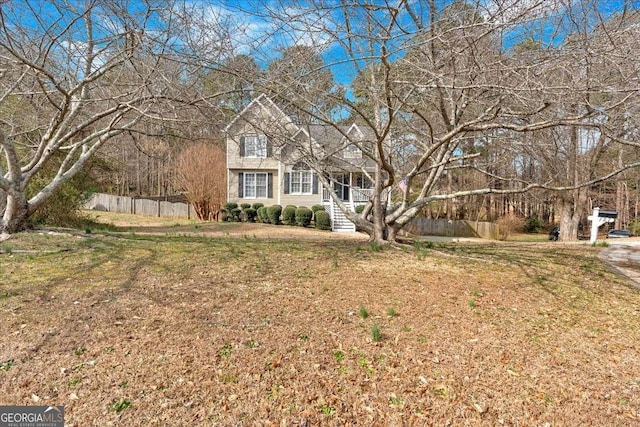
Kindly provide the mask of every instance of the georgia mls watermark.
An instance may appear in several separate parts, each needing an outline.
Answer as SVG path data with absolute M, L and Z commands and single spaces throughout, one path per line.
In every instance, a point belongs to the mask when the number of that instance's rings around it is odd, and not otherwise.
M 0 427 L 64 427 L 64 406 L 0 406 Z

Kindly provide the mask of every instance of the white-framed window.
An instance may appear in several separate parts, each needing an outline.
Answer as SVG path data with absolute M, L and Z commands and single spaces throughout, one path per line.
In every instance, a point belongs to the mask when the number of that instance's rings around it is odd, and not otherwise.
M 312 172 L 307 170 L 308 171 L 292 171 L 290 174 L 290 194 L 312 194 L 312 181 L 313 177 Z
M 251 136 L 246 136 L 243 138 L 244 150 L 244 157 L 263 158 L 267 158 L 267 148 L 268 140 L 265 135 L 255 135 Z
M 344 150 L 344 158 L 347 159 L 353 159 L 362 158 L 362 152 L 360 148 L 353 144 L 347 146 Z
M 243 187 L 243 198 L 267 198 L 268 192 L 268 173 L 250 172 L 245 172 L 243 175 L 244 180 Z

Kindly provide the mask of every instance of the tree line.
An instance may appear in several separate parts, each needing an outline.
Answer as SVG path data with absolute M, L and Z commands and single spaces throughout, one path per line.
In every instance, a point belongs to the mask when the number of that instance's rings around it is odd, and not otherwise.
M 505 216 L 537 217 L 549 224 L 559 224 L 563 240 L 577 239 L 579 226 L 594 205 L 620 211 L 618 227 L 627 227 L 638 215 L 638 73 L 639 15 L 634 2 L 622 3 L 615 11 L 605 10 L 598 1 L 439 1 L 317 0 L 223 4 L 219 6 L 178 1 L 129 5 L 113 0 L 96 0 L 84 3 L 8 1 L 0 11 L 0 231 L 6 235 L 17 231 L 79 174 L 89 173 L 101 189 L 124 195 L 164 195 L 182 192 L 189 188 L 215 188 L 215 195 L 198 197 L 223 199 L 224 176 L 206 173 L 211 167 L 193 159 L 223 162 L 223 127 L 258 94 L 265 93 L 301 126 L 320 124 L 336 127 L 356 122 L 370 136 L 362 141 L 345 140 L 345 146 L 354 144 L 376 164 L 373 196 L 361 214 L 344 210 L 347 217 L 376 241 L 392 240 L 415 215 L 493 221 Z M 305 162 L 321 177 L 328 153 L 311 150 L 305 141 L 289 140 L 285 132 L 281 138 L 295 145 Z M 210 154 L 193 154 L 208 147 Z

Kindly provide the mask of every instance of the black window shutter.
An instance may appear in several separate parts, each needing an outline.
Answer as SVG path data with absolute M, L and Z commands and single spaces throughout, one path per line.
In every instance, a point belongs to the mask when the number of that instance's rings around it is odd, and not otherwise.
M 313 173 L 312 176 L 312 194 L 318 194 L 319 192 L 319 188 L 318 175 L 315 173 Z
M 285 173 L 284 176 L 284 189 L 283 193 L 285 194 L 289 194 L 290 192 L 290 173 Z
M 245 157 L 245 138 L 244 136 L 240 138 L 240 157 Z
M 273 173 L 268 173 L 267 182 L 267 197 L 269 198 L 273 198 Z
M 273 144 L 270 138 L 267 138 L 266 148 L 267 152 L 267 157 L 269 157 L 269 158 L 273 156 Z
M 238 175 L 238 196 L 239 198 L 243 198 L 244 196 L 243 197 L 244 175 L 241 171 Z

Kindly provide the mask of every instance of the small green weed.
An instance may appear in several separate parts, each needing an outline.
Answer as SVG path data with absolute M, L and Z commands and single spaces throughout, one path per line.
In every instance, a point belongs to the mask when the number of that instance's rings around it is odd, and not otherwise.
M 335 253 L 332 257 L 332 266 L 333 268 L 337 268 L 338 266 L 338 259 L 336 254 Z
M 382 340 L 382 335 L 379 326 L 376 324 L 374 324 L 371 328 L 371 333 L 372 341 L 374 342 L 378 342 Z
M 361 305 L 359 309 L 359 316 L 363 319 L 367 319 L 369 316 L 369 314 L 365 307 Z
M 70 388 L 72 388 L 76 386 L 82 382 L 82 379 L 77 377 L 75 377 L 70 379 L 69 378 L 68 384 Z
M 2 246 L 2 252 L 9 255 L 13 253 L 13 249 L 11 245 L 6 244 Z
M 404 405 L 404 401 L 399 397 L 395 396 L 397 395 L 392 395 L 390 398 L 390 404 L 396 406 L 402 406 Z
M 83 355 L 86 353 L 87 349 L 83 346 L 77 348 L 73 350 L 74 355 L 79 356 Z
M 434 394 L 439 397 L 441 397 L 443 398 L 447 396 L 447 390 L 445 386 L 443 385 L 438 385 L 432 389 Z
M 592 247 L 605 247 L 605 248 L 610 246 L 608 242 L 604 241 L 597 241 L 591 244 Z
M 393 307 L 389 307 L 387 310 L 387 315 L 390 317 L 396 317 L 398 315 L 396 309 Z
M 384 248 L 377 242 L 373 241 L 369 243 L 369 250 L 372 252 L 378 252 L 382 250 Z
M 308 335 L 303 333 L 299 335 L 299 339 L 303 341 L 307 341 L 309 338 L 309 336 Z
M 338 363 L 342 362 L 345 358 L 345 354 L 341 351 L 334 351 L 333 354 L 334 357 Z
M 478 307 L 477 306 L 477 304 L 475 300 L 473 299 L 469 299 L 468 302 L 469 307 L 474 308 Z
M 15 365 L 15 363 L 13 359 L 11 359 L 4 362 L 0 362 L 0 370 L 5 371 L 5 372 Z
M 132 405 L 131 401 L 125 398 L 119 398 L 121 399 L 114 400 L 109 406 L 109 410 L 119 413 L 128 408 Z
M 335 414 L 336 410 L 332 407 L 327 405 L 323 405 L 320 410 L 322 414 L 327 415 L 331 415 Z
M 233 347 L 231 343 L 227 343 L 218 351 L 218 355 L 222 358 L 226 358 L 230 356 L 232 351 Z
M 118 385 L 122 388 L 127 388 L 128 386 L 128 381 L 123 381 Z
M 253 340 L 249 340 L 245 342 L 244 341 L 244 345 L 249 348 L 256 348 L 259 346 L 257 342 Z

